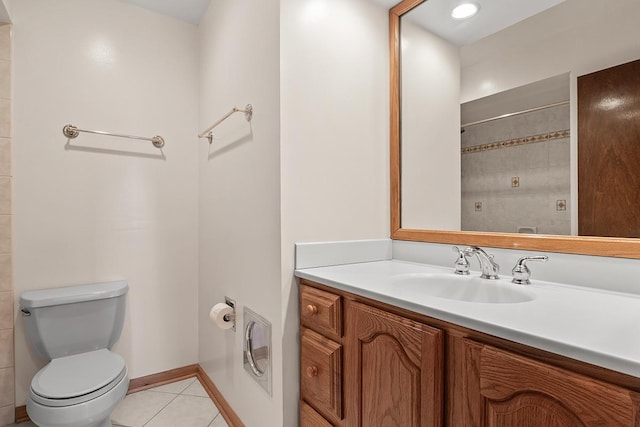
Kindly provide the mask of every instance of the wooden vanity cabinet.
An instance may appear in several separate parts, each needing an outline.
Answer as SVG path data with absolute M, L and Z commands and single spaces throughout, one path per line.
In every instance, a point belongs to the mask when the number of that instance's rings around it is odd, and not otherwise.
M 514 427 L 640 427 L 640 379 L 471 330 L 409 311 L 308 281 L 302 279 L 300 288 L 301 300 L 301 392 L 300 423 L 301 427 L 385 427 L 389 426 Z M 307 306 L 322 301 L 316 310 Z
M 300 288 L 301 348 L 301 392 L 300 423 L 301 427 L 316 427 L 322 425 L 353 427 L 401 426 L 412 427 L 441 427 L 443 412 L 442 403 L 443 347 L 441 331 L 410 319 L 353 301 L 345 301 L 342 296 L 303 284 Z M 343 334 L 343 308 L 346 318 Z

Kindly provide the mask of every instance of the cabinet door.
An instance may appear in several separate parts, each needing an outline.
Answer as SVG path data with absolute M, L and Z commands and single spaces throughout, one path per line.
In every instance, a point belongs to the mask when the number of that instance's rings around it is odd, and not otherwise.
M 300 404 L 300 427 L 333 427 L 331 423 L 330 423 L 311 407 L 303 401 Z
M 349 303 L 346 323 L 348 346 L 347 362 L 348 412 L 349 425 L 361 427 L 423 427 L 442 426 L 442 332 L 417 322 L 358 303 Z
M 482 403 L 476 407 L 482 412 L 477 417 L 484 419 L 486 427 L 546 427 L 637 426 L 640 418 L 636 418 L 638 397 L 634 392 L 572 372 L 489 346 L 466 341 L 467 366 L 475 371 L 476 380 L 467 382 L 476 386 Z M 473 398 L 471 392 L 468 398 Z

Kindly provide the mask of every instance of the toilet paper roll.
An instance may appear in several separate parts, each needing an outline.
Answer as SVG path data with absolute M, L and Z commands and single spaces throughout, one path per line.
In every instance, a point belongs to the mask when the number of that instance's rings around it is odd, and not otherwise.
M 210 311 L 209 315 L 211 320 L 215 325 L 224 330 L 233 328 L 234 322 L 233 308 L 228 305 L 224 303 L 219 303 L 214 305 Z M 225 316 L 227 316 L 226 319 L 225 321 Z

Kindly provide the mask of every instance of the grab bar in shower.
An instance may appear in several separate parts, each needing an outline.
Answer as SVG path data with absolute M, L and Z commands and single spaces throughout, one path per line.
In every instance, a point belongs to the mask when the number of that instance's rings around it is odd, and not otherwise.
M 210 144 L 212 143 L 213 135 L 211 131 L 229 117 L 236 112 L 240 112 L 244 113 L 245 117 L 248 122 L 251 121 L 252 117 L 253 110 L 251 104 L 247 104 L 244 109 L 240 109 L 235 107 L 221 118 L 202 132 L 198 134 L 198 138 L 207 138 Z
M 124 134 L 120 134 L 102 131 L 88 130 L 80 129 L 75 126 L 69 124 L 63 127 L 63 134 L 68 138 L 72 139 L 76 138 L 79 134 L 81 132 L 103 135 L 132 139 L 142 140 L 149 141 L 157 148 L 162 148 L 165 143 L 164 139 L 160 136 L 157 135 L 150 138 L 130 135 Z

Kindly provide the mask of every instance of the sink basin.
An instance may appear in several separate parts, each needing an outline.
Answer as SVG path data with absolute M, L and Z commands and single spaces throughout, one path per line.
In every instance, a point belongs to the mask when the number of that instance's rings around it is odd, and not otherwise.
M 392 281 L 393 291 L 398 297 L 413 299 L 417 296 L 428 296 L 466 302 L 500 304 L 521 303 L 531 301 L 535 298 L 531 293 L 519 287 L 506 279 L 494 280 L 482 279 L 477 276 L 466 276 L 451 274 L 436 274 L 411 274 L 398 276 Z

